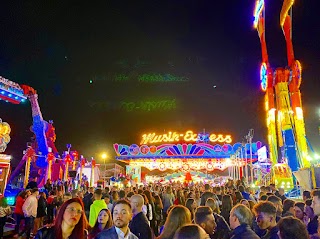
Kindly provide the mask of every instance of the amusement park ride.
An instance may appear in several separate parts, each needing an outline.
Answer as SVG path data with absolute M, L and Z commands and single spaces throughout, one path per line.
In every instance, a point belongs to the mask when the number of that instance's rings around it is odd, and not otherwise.
M 308 153 L 307 141 L 301 99 L 300 87 L 302 79 L 302 68 L 300 62 L 294 58 L 294 54 L 292 40 L 292 6 L 295 0 L 284 0 L 280 16 L 280 25 L 282 28 L 286 43 L 288 65 L 283 68 L 272 69 L 269 62 L 265 34 L 265 0 L 257 0 L 254 15 L 254 27 L 257 29 L 260 40 L 262 52 L 262 62 L 260 70 L 261 89 L 265 92 L 265 109 L 267 114 L 266 118 L 268 133 L 269 157 L 273 165 L 274 181 L 279 186 L 284 183 L 283 179 L 292 180 L 292 174 L 286 172 L 296 172 L 302 169 L 310 168 L 310 157 Z M 285 176 L 280 176 L 280 172 L 283 172 Z

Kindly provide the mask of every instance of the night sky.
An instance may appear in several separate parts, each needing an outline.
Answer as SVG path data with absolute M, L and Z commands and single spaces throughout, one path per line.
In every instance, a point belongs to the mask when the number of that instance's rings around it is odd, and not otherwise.
M 212 1 L 186 0 L 112 1 L 2 1 L 0 8 L 0 75 L 17 83 L 30 85 L 38 91 L 40 105 L 44 120 L 54 120 L 57 137 L 56 146 L 60 152 L 66 150 L 66 144 L 71 143 L 73 148 L 86 157 L 97 156 L 103 151 L 107 151 L 111 159 L 114 155 L 112 143 L 130 144 L 139 143 L 142 134 L 153 131 L 161 134 L 172 130 L 182 132 L 191 129 L 196 132 L 232 134 L 235 142 L 241 141 L 251 127 L 255 130 L 253 141 L 259 140 L 266 143 L 265 113 L 259 77 L 261 58 L 260 44 L 257 32 L 252 28 L 255 0 Z M 293 41 L 296 59 L 300 60 L 304 69 L 301 90 L 305 116 L 307 137 L 320 154 L 319 118 L 320 110 L 320 36 L 319 1 L 296 0 L 293 10 Z M 14 155 L 13 165 L 18 162 L 32 134 L 28 129 L 32 123 L 31 108 L 28 102 L 18 105 L 14 105 L 0 101 L 0 117 L 12 127 L 11 140 L 5 153 Z M 266 8 L 266 36 L 270 63 L 273 68 L 287 66 L 285 41 L 279 23 L 279 17 L 282 1 L 268 0 Z M 163 78 L 166 82 L 147 82 L 139 80 L 143 76 Z M 145 107 L 146 102 L 164 102 L 154 109 Z

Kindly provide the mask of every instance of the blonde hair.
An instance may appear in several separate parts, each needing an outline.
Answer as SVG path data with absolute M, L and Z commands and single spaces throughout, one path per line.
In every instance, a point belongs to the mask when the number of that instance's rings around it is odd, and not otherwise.
M 165 222 L 163 231 L 159 237 L 161 239 L 172 239 L 176 231 L 183 226 L 192 222 L 191 219 L 191 214 L 189 210 L 189 209 L 184 206 L 180 205 L 176 205 L 171 209 Z
M 215 213 L 220 214 L 220 210 L 218 201 L 213 198 L 208 198 L 205 204 L 205 206 L 209 206 L 212 210 Z

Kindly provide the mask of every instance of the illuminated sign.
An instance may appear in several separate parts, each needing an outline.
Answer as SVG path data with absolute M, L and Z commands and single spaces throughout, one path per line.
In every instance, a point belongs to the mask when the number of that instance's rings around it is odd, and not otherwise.
M 151 133 L 142 135 L 142 139 L 140 143 L 142 146 L 142 144 L 155 143 L 176 142 L 182 141 L 182 140 L 186 142 L 199 142 L 200 136 L 199 138 L 199 134 L 192 133 L 194 132 L 190 130 L 188 130 L 188 131 L 184 133 L 170 132 L 166 134 L 157 135 L 156 133 Z M 209 137 L 209 141 L 212 142 L 227 143 L 231 143 L 232 139 L 231 135 L 215 134 L 210 134 Z
M 257 0 L 256 3 L 255 9 L 254 12 L 254 28 L 257 28 L 258 22 L 261 14 L 264 7 L 264 0 Z

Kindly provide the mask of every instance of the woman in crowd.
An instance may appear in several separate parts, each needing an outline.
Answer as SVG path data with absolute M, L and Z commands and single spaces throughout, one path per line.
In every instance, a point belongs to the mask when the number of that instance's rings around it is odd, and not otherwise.
M 47 206 L 46 195 L 44 192 L 42 192 L 39 194 L 40 196 L 38 200 L 37 215 L 37 216 L 34 222 L 34 234 L 36 234 L 36 233 L 39 228 L 43 227 L 44 219 L 44 218 L 46 215 L 46 210 Z
M 158 238 L 159 239 L 173 239 L 175 232 L 181 227 L 187 224 L 191 224 L 191 214 L 189 210 L 184 206 L 180 205 L 176 205 L 171 209 L 165 222 L 163 230 L 161 234 Z
M 146 190 L 145 189 L 144 194 L 147 198 L 149 202 L 149 210 L 151 210 L 151 215 L 152 215 L 150 219 L 149 217 L 150 225 L 151 228 L 154 232 L 155 233 L 157 229 L 156 227 L 155 210 L 155 204 L 154 200 L 155 202 L 153 195 L 152 197 L 152 193 L 148 190 Z
M 102 209 L 99 213 L 95 224 L 91 231 L 89 235 L 89 239 L 94 239 L 98 233 L 99 233 L 103 230 L 107 229 L 113 226 L 113 222 L 110 210 L 106 209 Z
M 155 236 L 158 236 L 159 234 L 159 230 L 162 223 L 163 215 L 163 206 L 162 201 L 159 195 L 154 195 L 155 205 L 155 232 L 154 230 Z
M 290 216 L 294 216 L 294 208 L 295 202 L 293 200 L 289 199 L 285 199 L 283 203 L 283 210 L 282 215 L 283 217 Z
M 217 200 L 212 198 L 208 198 L 206 202 L 205 206 L 209 206 L 212 209 L 216 224 L 215 232 L 213 236 L 213 238 L 221 239 L 228 238 L 229 238 L 229 234 L 231 231 L 231 230 L 228 224 L 224 218 L 220 215 L 220 211 L 219 204 Z
M 45 227 L 39 230 L 36 235 L 34 239 L 86 239 L 88 234 L 86 230 L 88 224 L 86 218 L 84 214 L 84 207 L 82 201 L 78 198 L 70 199 L 63 203 L 59 210 L 58 214 L 56 218 L 55 223 L 52 227 Z
M 186 202 L 186 205 L 185 205 L 189 210 L 191 214 L 191 219 L 193 223 L 195 210 L 197 207 L 197 205 L 194 199 L 192 198 L 188 198 Z
M 195 224 L 189 224 L 182 227 L 175 233 L 174 238 L 175 239 L 210 239 L 209 235 L 206 233 L 204 229 L 199 226 Z
M 226 222 L 229 223 L 230 212 L 233 206 L 233 204 L 232 199 L 230 195 L 223 195 L 222 199 L 221 216 L 223 216 Z
M 166 213 L 170 206 L 172 206 L 174 202 L 175 198 L 174 194 L 173 194 L 171 186 L 167 186 L 166 190 L 162 197 L 163 207 L 163 216 L 165 220 L 167 216 L 167 214 Z
M 174 202 L 175 205 L 185 205 L 185 200 L 184 193 L 182 189 L 178 189 L 177 191 L 176 198 Z
M 22 209 L 23 203 L 24 205 L 25 200 L 27 197 L 27 191 L 21 191 L 17 197 L 16 199 L 16 203 L 14 212 L 16 220 L 15 231 L 17 234 L 14 236 L 18 236 L 20 227 L 21 220 L 24 219 L 24 214 Z
M 7 218 L 11 213 L 11 209 L 9 205 L 7 203 L 7 198 L 3 197 L 1 198 L 0 199 L 0 238 L 2 239 L 3 237 L 3 232 L 4 228 Z
M 294 217 L 298 218 L 299 219 L 307 225 L 308 224 L 307 217 L 305 213 L 305 203 L 303 202 L 296 202 L 294 206 Z
M 288 217 L 283 217 L 278 223 L 279 230 L 278 235 L 280 239 L 308 239 L 309 237 L 306 227 L 302 221 L 298 219 L 291 216 L 286 216 Z

